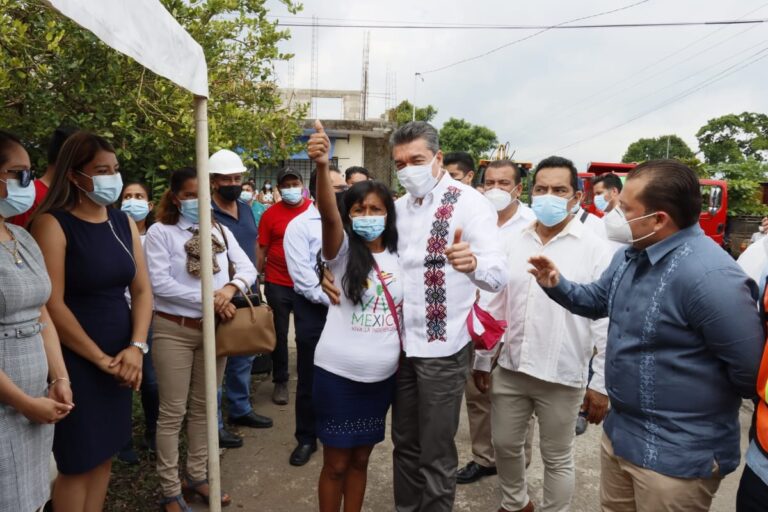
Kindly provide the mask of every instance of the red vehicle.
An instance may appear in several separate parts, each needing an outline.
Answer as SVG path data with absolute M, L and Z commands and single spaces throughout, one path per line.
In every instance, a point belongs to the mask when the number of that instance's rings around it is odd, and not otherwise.
M 700 179 L 703 202 L 699 222 L 706 235 L 713 239 L 719 246 L 724 246 L 724 240 L 727 217 L 727 184 L 724 180 Z M 624 179 L 628 172 L 635 167 L 637 163 L 617 163 L 593 162 L 588 165 L 587 171 L 578 175 L 583 180 L 584 196 L 582 205 L 584 209 L 598 216 L 604 215 L 593 204 L 592 178 L 607 173 L 614 173 Z

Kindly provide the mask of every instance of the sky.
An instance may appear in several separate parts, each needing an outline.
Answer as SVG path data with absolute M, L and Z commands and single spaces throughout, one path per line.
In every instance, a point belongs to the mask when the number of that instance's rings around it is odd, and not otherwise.
M 581 170 L 591 161 L 620 161 L 628 145 L 639 138 L 677 133 L 697 152 L 696 131 L 710 119 L 726 114 L 747 111 L 768 112 L 768 23 L 752 25 L 550 30 L 475 60 L 433 73 L 425 73 L 534 34 L 537 30 L 462 30 L 318 28 L 318 89 L 360 89 L 365 31 L 370 31 L 370 85 L 369 118 L 383 114 L 388 81 L 396 84 L 396 102 L 416 99 L 416 105 L 432 104 L 439 112 L 433 123 L 438 128 L 452 116 L 493 129 L 501 143 L 509 142 L 517 160 L 536 162 L 552 153 L 571 158 Z M 532 3 L 513 0 L 305 0 L 303 11 L 293 16 L 276 0 L 268 0 L 271 15 L 284 22 L 310 23 L 314 14 L 323 22 L 386 22 L 439 25 L 552 25 L 636 4 L 641 0 L 538 0 Z M 768 18 L 768 2 L 756 0 L 721 1 L 711 0 L 647 0 L 624 10 L 576 22 L 591 24 L 681 22 Z M 310 88 L 312 35 L 311 28 L 291 28 L 292 39 L 281 44 L 281 50 L 296 54 L 291 64 L 279 63 L 276 70 L 280 87 Z M 423 80 L 414 85 L 414 73 L 423 72 Z

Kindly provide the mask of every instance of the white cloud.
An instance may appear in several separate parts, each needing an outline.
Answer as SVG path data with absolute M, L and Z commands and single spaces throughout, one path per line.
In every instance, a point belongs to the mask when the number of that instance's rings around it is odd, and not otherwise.
M 492 128 L 503 142 L 509 140 L 518 157 L 535 161 L 562 147 L 618 125 L 661 104 L 766 46 L 768 26 L 760 25 L 746 31 L 747 26 L 569 30 L 551 31 L 473 62 L 427 76 L 417 87 L 417 105 L 432 104 L 440 111 L 434 124 L 439 125 L 452 116 Z M 768 58 L 631 123 L 560 151 L 583 167 L 588 161 L 620 159 L 628 144 L 640 137 L 676 133 L 695 148 L 695 133 L 708 119 L 731 112 L 768 111 L 768 99 L 763 86 L 768 78 Z M 308 0 L 301 15 L 354 20 L 409 21 L 428 23 L 550 24 L 611 9 L 631 3 L 602 0 L 540 0 L 536 2 L 443 0 L 398 0 L 386 2 L 367 0 Z M 431 69 L 477 54 L 528 34 L 516 31 L 382 30 L 371 30 L 370 90 L 377 95 L 369 100 L 371 115 L 383 112 L 387 64 L 397 78 L 397 100 L 412 99 L 414 72 Z M 748 16 L 751 20 L 768 16 L 768 5 L 758 0 L 720 2 L 713 0 L 651 1 L 631 9 L 587 21 L 601 23 L 723 20 L 735 19 L 766 5 Z M 360 89 L 364 29 L 323 28 L 319 29 L 319 88 Z M 292 38 L 282 49 L 295 53 L 294 86 L 310 87 L 311 29 L 295 27 Z M 287 21 L 290 17 L 277 2 L 271 2 L 272 13 Z M 281 85 L 287 86 L 287 66 L 279 65 Z M 598 94 L 575 108 L 577 102 Z

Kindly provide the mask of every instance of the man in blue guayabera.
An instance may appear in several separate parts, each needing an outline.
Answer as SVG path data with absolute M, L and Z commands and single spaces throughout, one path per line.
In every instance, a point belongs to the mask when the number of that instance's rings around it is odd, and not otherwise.
M 604 378 L 612 409 L 605 421 L 601 452 L 601 503 L 603 511 L 707 511 L 723 477 L 737 468 L 740 454 L 738 413 L 742 398 L 753 397 L 764 340 L 763 328 L 756 307 L 757 287 L 725 252 L 703 233 L 698 224 L 702 198 L 697 177 L 688 167 L 675 160 L 649 161 L 630 171 L 618 205 L 604 218 L 609 239 L 631 246 L 617 253 L 598 281 L 583 286 L 567 280 L 545 256 L 531 257 L 532 273 L 551 298 L 575 314 L 593 318 L 610 317 Z

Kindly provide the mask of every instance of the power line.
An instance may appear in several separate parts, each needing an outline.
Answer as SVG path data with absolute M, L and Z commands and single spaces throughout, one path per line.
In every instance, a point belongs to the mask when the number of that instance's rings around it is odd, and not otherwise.
M 534 25 L 426 25 L 382 24 L 356 24 L 334 23 L 318 23 L 317 27 L 324 28 L 375 29 L 420 30 L 559 30 L 582 29 L 620 29 L 643 28 L 662 28 L 708 26 L 761 24 L 768 23 L 768 19 L 751 19 L 749 20 L 721 20 L 699 21 L 663 22 L 629 23 L 597 24 L 585 24 L 560 26 Z M 286 22 L 278 24 L 284 27 L 301 28 L 312 28 L 312 23 L 301 23 Z
M 605 99 L 613 97 L 637 86 L 660 74 L 659 72 L 653 74 L 649 77 L 647 76 L 638 81 L 637 77 L 642 75 L 645 71 L 656 67 L 662 63 L 684 52 L 690 48 L 726 29 L 728 26 L 720 26 L 720 27 L 689 43 L 642 68 L 635 70 L 630 74 L 623 78 L 618 80 L 607 86 L 574 102 L 569 102 L 566 106 L 556 109 L 560 116 L 572 110 L 582 110 L 580 107 L 586 103 L 591 105 L 594 104 L 591 100 L 599 98 L 598 103 L 604 103 Z M 746 29 L 718 42 L 711 46 L 707 47 L 704 51 L 706 51 L 720 45 L 758 26 L 759 25 L 752 25 Z M 746 13 L 737 19 L 740 20 L 768 6 L 768 2 Z M 627 82 L 631 82 L 631 84 L 616 93 L 612 93 L 607 97 L 604 95 L 616 87 Z M 686 58 L 685 60 L 689 60 L 699 55 L 704 52 L 700 52 Z M 677 66 L 680 61 L 664 69 L 665 71 Z
M 768 57 L 768 47 L 765 47 L 739 62 L 721 71 L 713 76 L 670 98 L 649 110 L 642 112 L 627 120 L 619 124 L 592 134 L 589 136 L 559 148 L 555 150 L 555 153 L 559 152 L 615 130 L 679 101 L 702 89 L 727 77 Z
M 564 21 L 555 25 L 542 28 L 534 33 L 494 48 L 477 55 L 470 57 L 430 70 L 421 72 L 420 75 L 435 73 L 441 71 L 472 61 L 477 60 L 514 45 L 536 37 L 550 30 L 557 28 L 561 28 L 571 23 L 610 14 L 621 11 L 626 10 L 649 1 L 650 0 L 642 0 L 637 2 L 618 8 Z

